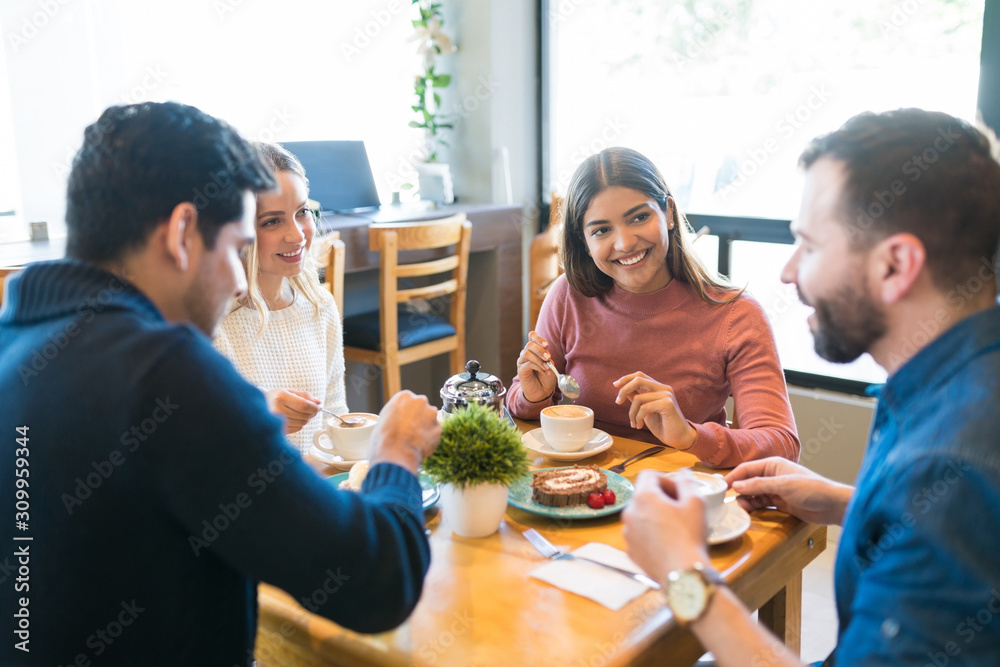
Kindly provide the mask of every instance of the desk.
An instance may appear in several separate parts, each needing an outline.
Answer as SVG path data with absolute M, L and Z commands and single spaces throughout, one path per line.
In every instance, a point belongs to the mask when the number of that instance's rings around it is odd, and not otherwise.
M 703 652 L 691 634 L 675 625 L 659 591 L 648 591 L 615 613 L 596 603 L 528 577 L 528 572 L 545 562 L 520 534 L 532 526 L 557 545 L 572 549 L 594 540 L 625 549 L 618 516 L 575 522 L 560 522 L 509 507 L 499 532 L 485 539 L 456 537 L 434 508 L 428 511 L 432 560 L 421 600 L 408 621 L 391 632 L 362 636 L 306 611 L 287 594 L 266 584 L 260 584 L 257 656 L 263 667 L 330 665 L 638 665 L 691 665 Z M 799 644 L 802 569 L 826 548 L 826 528 L 807 524 L 775 510 L 755 512 L 750 530 L 739 539 L 711 549 L 712 564 L 749 608 L 760 609 L 760 619 L 797 651 Z M 692 455 L 671 451 L 652 456 L 629 467 L 624 475 L 634 482 L 640 469 L 670 470 L 699 464 Z M 647 447 L 647 443 L 616 437 L 612 449 L 585 461 L 606 468 Z M 547 467 L 554 464 L 541 457 L 532 460 L 532 467 Z

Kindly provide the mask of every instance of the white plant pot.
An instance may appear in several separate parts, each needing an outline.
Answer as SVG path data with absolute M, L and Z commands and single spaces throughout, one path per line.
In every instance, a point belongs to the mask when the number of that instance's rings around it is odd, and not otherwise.
M 419 163 L 414 165 L 418 175 L 419 196 L 421 200 L 432 201 L 444 204 L 450 204 L 454 202 L 453 184 L 448 163 Z
M 444 519 L 455 533 L 461 536 L 474 538 L 490 536 L 498 530 L 505 513 L 508 497 L 508 486 L 499 484 L 483 484 L 461 487 L 445 484 L 441 488 L 441 503 Z

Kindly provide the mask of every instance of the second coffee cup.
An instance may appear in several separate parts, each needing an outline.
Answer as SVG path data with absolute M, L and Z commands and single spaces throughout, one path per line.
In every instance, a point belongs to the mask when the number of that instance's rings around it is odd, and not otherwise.
M 552 449 L 561 452 L 572 452 L 579 451 L 591 439 L 594 419 L 593 410 L 587 407 L 574 405 L 556 405 L 544 408 L 540 415 L 541 428 L 546 441 Z

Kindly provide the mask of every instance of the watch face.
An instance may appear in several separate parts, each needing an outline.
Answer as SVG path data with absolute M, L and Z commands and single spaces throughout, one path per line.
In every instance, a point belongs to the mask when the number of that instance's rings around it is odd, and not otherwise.
M 698 618 L 701 614 L 707 602 L 708 592 L 701 576 L 693 571 L 671 572 L 668 593 L 668 599 L 670 607 L 679 622 L 688 622 Z

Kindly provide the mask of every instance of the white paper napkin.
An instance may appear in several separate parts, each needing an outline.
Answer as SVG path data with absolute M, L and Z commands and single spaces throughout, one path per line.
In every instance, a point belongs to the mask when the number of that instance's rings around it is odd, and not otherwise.
M 529 573 L 530 576 L 555 586 L 590 599 L 612 610 L 619 610 L 626 604 L 648 590 L 648 586 L 624 575 L 591 563 L 567 559 L 547 562 Z M 602 543 L 589 543 L 571 552 L 574 554 L 638 573 L 643 572 L 628 556 L 625 552 Z

